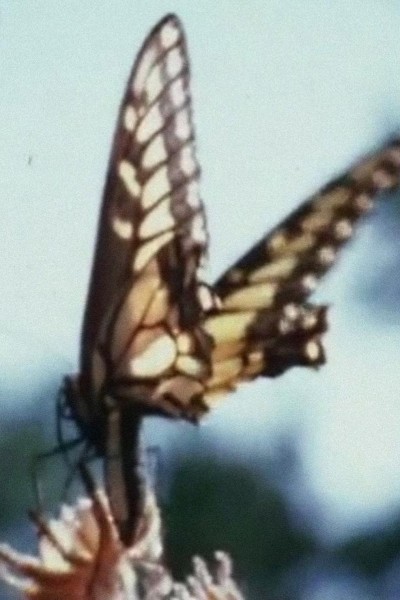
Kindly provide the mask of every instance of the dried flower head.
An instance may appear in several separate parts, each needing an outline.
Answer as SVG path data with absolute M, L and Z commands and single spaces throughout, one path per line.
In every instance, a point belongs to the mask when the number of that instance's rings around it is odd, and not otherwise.
M 63 506 L 59 519 L 46 521 L 39 517 L 34 518 L 38 527 L 40 559 L 12 550 L 8 545 L 0 545 L 1 577 L 22 592 L 25 598 L 34 600 L 244 600 L 232 579 L 230 559 L 223 553 L 216 553 L 216 567 L 213 576 L 202 559 L 193 558 L 194 572 L 184 584 L 174 582 L 170 572 L 162 563 L 161 518 L 153 493 L 147 490 L 144 512 L 138 530 L 137 538 L 132 546 L 128 548 L 121 543 L 106 497 L 102 491 L 96 490 L 91 498 L 80 498 L 74 506 Z

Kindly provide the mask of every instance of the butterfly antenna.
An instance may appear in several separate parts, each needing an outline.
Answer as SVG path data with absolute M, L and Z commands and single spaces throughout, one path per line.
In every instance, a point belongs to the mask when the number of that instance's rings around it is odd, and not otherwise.
M 67 420 L 71 420 L 71 416 L 66 413 L 65 392 L 64 385 L 60 387 L 57 397 L 56 406 L 56 435 L 58 442 L 59 448 L 65 448 L 66 445 L 63 428 L 63 423 Z M 74 462 L 72 462 L 67 451 L 63 453 L 63 457 L 64 461 L 69 469 L 74 469 Z M 84 439 L 77 438 L 81 441 Z
M 92 452 L 92 446 L 87 442 L 86 442 L 80 455 L 78 459 L 73 462 L 69 460 L 69 472 L 64 484 L 62 493 L 62 497 L 63 501 L 65 501 L 72 484 L 77 474 L 81 472 L 82 465 L 85 465 L 93 460 L 98 457 Z
M 30 470 L 33 490 L 36 504 L 40 511 L 44 505 L 41 485 L 41 481 L 39 473 L 41 465 L 43 462 L 62 454 L 70 470 L 74 469 L 73 463 L 65 458 L 67 453 L 78 445 L 82 444 L 83 440 L 79 437 L 54 447 L 50 450 L 45 452 L 35 454 L 31 460 L 30 465 Z

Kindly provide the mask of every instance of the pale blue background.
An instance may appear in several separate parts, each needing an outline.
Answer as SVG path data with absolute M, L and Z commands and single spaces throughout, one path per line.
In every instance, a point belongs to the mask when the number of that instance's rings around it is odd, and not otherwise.
M 211 278 L 217 276 L 228 264 L 305 197 L 395 131 L 400 126 L 400 3 L 376 0 L 296 1 L 165 1 L 157 0 L 98 2 L 40 0 L 27 2 L 11 1 L 0 4 L 0 184 L 1 188 L 0 281 L 0 391 L 2 404 L 10 409 L 19 397 L 35 402 L 29 391 L 76 368 L 79 335 L 101 194 L 116 114 L 131 63 L 147 31 L 167 12 L 177 12 L 186 27 L 192 64 L 194 108 L 199 158 L 203 168 L 202 193 L 206 204 L 211 238 Z M 318 374 L 294 370 L 281 379 L 245 386 L 209 418 L 204 426 L 216 443 L 228 441 L 235 454 L 267 443 L 270 435 L 280 430 L 299 433 L 310 501 L 319 503 L 318 526 L 328 538 L 373 523 L 400 505 L 400 380 L 398 372 L 400 325 L 381 320 L 360 303 L 355 283 L 372 269 L 379 269 L 386 256 L 371 219 L 318 294 L 318 299 L 332 303 L 329 334 L 325 338 L 329 362 Z M 152 441 L 176 442 L 180 430 L 167 425 L 152 432 Z M 199 435 L 189 427 L 185 435 Z

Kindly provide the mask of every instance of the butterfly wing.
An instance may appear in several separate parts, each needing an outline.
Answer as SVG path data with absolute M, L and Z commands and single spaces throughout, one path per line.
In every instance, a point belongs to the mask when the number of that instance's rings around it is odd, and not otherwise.
M 331 183 L 297 209 L 270 233 L 265 236 L 219 278 L 214 288 L 222 302 L 222 312 L 206 319 L 205 329 L 212 336 L 215 345 L 212 355 L 213 376 L 208 380 L 206 400 L 210 403 L 214 394 L 224 393 L 235 386 L 237 382 L 259 376 L 275 376 L 296 365 L 317 366 L 325 361 L 320 338 L 326 329 L 326 308 L 305 303 L 318 281 L 335 262 L 340 249 L 352 236 L 356 222 L 372 207 L 374 197 L 380 192 L 399 185 L 400 159 L 400 141 L 389 144 L 386 148 L 355 166 L 349 173 Z
M 87 442 L 104 461 L 104 479 L 112 510 L 122 540 L 128 544 L 132 541 L 143 506 L 142 481 L 137 469 L 140 455 L 139 436 L 142 415 L 152 413 L 195 418 L 202 409 L 200 401 L 204 390 L 203 381 L 210 372 L 211 340 L 201 327 L 205 312 L 214 307 L 213 294 L 202 282 L 200 272 L 205 260 L 208 241 L 203 207 L 198 189 L 199 167 L 195 156 L 187 49 L 182 27 L 176 16 L 168 15 L 150 32 L 139 53 L 128 81 L 120 109 L 107 175 L 100 216 L 95 254 L 83 324 L 79 378 L 66 380 L 66 404 Z
M 204 212 L 198 189 L 199 168 L 195 155 L 189 84 L 189 67 L 185 39 L 181 24 L 175 16 L 169 14 L 154 28 L 145 41 L 130 76 L 120 110 L 108 171 L 100 217 L 95 256 L 84 319 L 81 352 L 81 421 L 92 421 L 101 407 L 98 399 L 106 394 L 136 403 L 146 410 L 178 412 L 203 390 L 196 380 L 207 368 L 209 360 L 208 339 L 197 326 L 205 310 L 213 304 L 207 287 L 201 284 L 199 271 L 205 259 L 207 240 Z

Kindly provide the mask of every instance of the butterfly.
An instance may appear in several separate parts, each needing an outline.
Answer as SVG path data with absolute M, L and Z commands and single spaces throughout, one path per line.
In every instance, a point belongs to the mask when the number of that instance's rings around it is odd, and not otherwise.
M 308 300 L 318 281 L 335 262 L 339 249 L 352 237 L 355 222 L 372 207 L 374 195 L 399 183 L 400 141 L 395 141 L 317 193 L 250 249 L 210 287 L 204 277 L 208 238 L 204 209 L 199 190 L 200 169 L 195 154 L 195 141 L 189 85 L 189 62 L 184 32 L 178 17 L 168 14 L 150 33 L 141 48 L 128 81 L 120 110 L 105 184 L 94 260 L 83 322 L 79 375 L 65 378 L 65 405 L 87 442 L 98 456 L 106 458 L 106 480 L 117 521 L 132 529 L 133 518 L 118 491 L 129 483 L 132 491 L 139 483 L 133 474 L 137 459 L 137 441 L 142 416 L 159 415 L 196 422 L 224 395 L 240 383 L 260 376 L 275 377 L 295 366 L 317 367 L 326 361 L 321 339 L 327 328 L 327 307 L 311 304 Z

